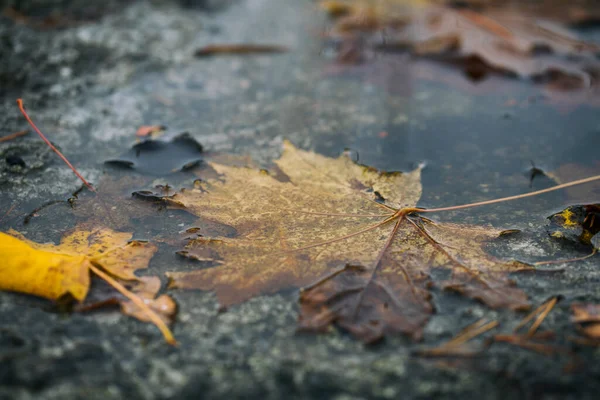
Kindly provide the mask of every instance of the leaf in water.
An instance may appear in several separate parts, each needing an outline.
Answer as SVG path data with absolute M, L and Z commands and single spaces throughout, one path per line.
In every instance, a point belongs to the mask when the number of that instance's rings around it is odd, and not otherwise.
M 133 169 L 139 173 L 157 176 L 164 176 L 178 171 L 187 170 L 199 165 L 202 161 L 202 156 L 203 148 L 192 136 L 187 133 L 183 133 L 175 137 L 169 141 L 157 140 L 146 140 L 140 143 L 135 144 L 130 150 L 117 159 L 105 161 L 106 164 L 118 166 Z
M 90 285 L 90 271 L 99 276 L 126 297 L 120 301 L 122 312 L 145 321 L 150 321 L 158 326 L 168 342 L 175 343 L 174 339 L 165 324 L 174 314 L 175 308 L 173 300 L 166 296 L 156 297 L 159 287 L 156 277 L 141 278 L 135 277 L 135 271 L 146 268 L 157 248 L 152 244 L 131 240 L 131 233 L 116 232 L 106 228 L 88 228 L 80 226 L 63 237 L 59 245 L 35 243 L 26 239 L 17 232 L 0 233 L 0 257 L 3 261 L 0 267 L 0 290 L 14 291 L 56 300 L 70 297 L 81 303 L 87 297 Z M 128 290 L 124 288 L 123 284 L 133 286 Z
M 502 232 L 491 228 L 451 224 L 441 224 L 398 210 L 415 206 L 421 195 L 421 168 L 408 173 L 392 172 L 388 173 L 355 163 L 345 156 L 335 159 L 300 150 L 286 141 L 282 157 L 276 161 L 275 174 L 260 170 L 209 163 L 220 177 L 199 182 L 197 187 L 179 192 L 167 201 L 205 219 L 231 226 L 236 234 L 232 236 L 210 235 L 209 230 L 189 232 L 187 243 L 179 253 L 213 267 L 193 271 L 168 273 L 173 288 L 214 290 L 222 306 L 239 303 L 257 295 L 276 292 L 283 289 L 310 285 L 302 291 L 300 327 L 321 331 L 333 323 L 343 327 L 369 343 L 391 332 L 402 332 L 419 338 L 422 327 L 433 312 L 429 291 L 434 283 L 429 275 L 433 269 L 444 268 L 451 271 L 451 276 L 438 282 L 439 286 L 481 301 L 492 307 L 528 308 L 526 295 L 507 277 L 507 273 L 530 268 L 524 264 L 499 260 L 486 253 L 483 248 Z
M 570 206 L 558 213 L 549 216 L 550 223 L 548 231 L 551 236 L 557 238 L 563 238 L 572 241 L 579 242 L 593 246 L 595 250 L 600 249 L 600 205 L 596 204 L 578 205 Z
M 556 91 L 589 88 L 594 82 L 600 70 L 595 54 L 600 50 L 600 46 L 580 40 L 575 35 L 560 24 L 539 18 L 537 9 L 525 11 L 514 7 L 491 6 L 453 7 L 441 5 L 440 2 L 388 0 L 373 2 L 353 0 L 342 2 L 347 7 L 345 13 L 330 11 L 341 9 L 339 3 L 335 8 L 328 2 L 322 3 L 323 8 L 330 13 L 335 22 L 330 36 L 346 54 L 349 46 L 358 46 L 364 51 L 411 52 L 418 56 L 426 56 L 459 65 L 472 80 L 478 81 L 490 73 L 497 73 L 531 78 Z M 371 34 L 365 41 L 365 33 Z

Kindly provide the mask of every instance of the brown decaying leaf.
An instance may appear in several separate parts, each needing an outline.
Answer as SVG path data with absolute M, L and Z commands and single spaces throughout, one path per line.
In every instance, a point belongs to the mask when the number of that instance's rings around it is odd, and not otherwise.
M 210 164 L 221 177 L 200 182 L 197 187 L 177 193 L 168 201 L 205 219 L 232 227 L 233 236 L 211 236 L 208 230 L 195 231 L 196 238 L 191 238 L 179 253 L 214 267 L 187 272 L 168 272 L 172 287 L 215 291 L 222 306 L 239 303 L 259 294 L 273 293 L 283 289 L 310 285 L 301 292 L 300 329 L 319 331 L 335 324 L 349 330 L 364 341 L 372 342 L 389 333 L 402 332 L 418 338 L 424 325 L 434 310 L 428 291 L 433 284 L 481 301 L 492 307 L 523 309 L 528 307 L 526 295 L 507 277 L 507 273 L 530 268 L 521 263 L 496 259 L 483 251 L 486 244 L 499 236 L 502 231 L 490 228 L 452 224 L 439 224 L 406 211 L 416 204 L 421 195 L 420 167 L 408 173 L 386 173 L 353 162 L 345 156 L 335 159 L 300 150 L 286 141 L 282 157 L 275 161 L 278 170 L 277 177 L 255 169 Z M 453 273 L 443 282 L 432 282 L 428 272 L 436 268 L 445 268 Z
M 533 12 L 518 11 L 512 6 L 479 7 L 480 12 L 467 8 L 451 8 L 438 2 L 389 0 L 370 2 L 350 0 L 332 7 L 329 1 L 320 4 L 335 19 L 334 28 L 328 35 L 336 41 L 341 42 L 341 48 L 348 49 L 347 43 L 359 43 L 364 51 L 373 50 L 386 51 L 409 50 L 419 56 L 432 56 L 453 63 L 458 62 L 472 79 L 478 80 L 489 72 L 513 75 L 536 79 L 554 91 L 589 88 L 600 68 L 594 56 L 600 50 L 600 46 L 582 41 L 559 24 L 538 18 Z M 345 4 L 345 13 L 333 13 L 329 10 L 341 9 L 341 4 Z M 365 33 L 375 34 L 365 40 Z M 577 60 L 568 60 L 569 56 L 576 56 Z M 352 58 L 356 60 L 362 60 L 361 56 Z M 363 38 L 356 42 L 356 36 Z

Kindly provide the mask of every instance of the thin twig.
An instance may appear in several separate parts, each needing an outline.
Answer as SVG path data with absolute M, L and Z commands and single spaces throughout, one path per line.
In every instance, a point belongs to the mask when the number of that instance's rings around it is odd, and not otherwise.
M 26 135 L 28 132 L 27 130 L 23 130 L 18 132 L 4 136 L 5 137 L 0 137 L 0 142 L 4 142 L 12 140 L 18 137 Z
M 578 261 L 581 261 L 590 258 L 596 254 L 597 254 L 598 249 L 594 248 L 592 252 L 592 253 L 589 254 L 585 256 L 568 259 L 558 260 L 552 260 L 536 262 L 533 265 L 537 266 L 542 265 L 556 264 L 567 263 Z
M 91 263 L 89 265 L 90 270 L 126 297 L 142 310 L 150 320 L 161 332 L 168 343 L 175 346 L 177 343 L 172 333 L 164 321 L 139 297 L 125 288 L 125 287 L 99 268 Z
M 93 186 L 85 179 L 59 150 L 54 146 L 38 128 L 31 119 L 25 110 L 22 99 L 18 98 L 17 101 L 18 106 L 21 112 L 27 121 L 35 131 L 50 148 L 64 161 L 75 174 L 92 192 L 96 192 Z
M 428 209 L 422 209 L 418 208 L 410 209 L 412 212 L 425 213 L 445 211 L 451 211 L 487 205 L 521 199 L 538 195 L 562 189 L 595 181 L 600 181 L 600 175 L 596 175 L 594 176 L 562 184 L 549 188 L 523 194 L 496 199 L 473 203 L 454 206 Z

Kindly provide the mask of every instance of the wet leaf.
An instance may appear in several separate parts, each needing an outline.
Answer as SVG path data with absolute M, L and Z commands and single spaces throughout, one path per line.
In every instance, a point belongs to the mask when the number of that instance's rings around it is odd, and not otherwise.
M 481 301 L 492 307 L 528 308 L 526 295 L 506 276 L 509 272 L 528 269 L 524 264 L 499 260 L 486 253 L 483 247 L 501 234 L 501 230 L 484 227 L 436 223 L 412 213 L 397 212 L 406 207 L 414 207 L 421 195 L 421 168 L 406 173 L 381 171 L 355 163 L 345 156 L 335 159 L 300 150 L 286 142 L 282 157 L 275 161 L 275 172 L 209 163 L 220 177 L 200 181 L 195 188 L 178 192 L 169 201 L 174 205 L 210 221 L 230 226 L 233 233 L 227 236 L 213 234 L 208 227 L 200 226 L 187 234 L 186 244 L 178 253 L 198 261 L 203 268 L 194 271 L 169 273 L 172 288 L 214 290 L 222 306 L 239 303 L 257 295 L 308 285 L 301 293 L 300 328 L 321 331 L 334 324 L 349 330 L 364 341 L 374 341 L 389 333 L 402 332 L 418 338 L 422 327 L 434 311 L 428 290 L 435 285 Z M 442 268 L 451 271 L 450 276 L 434 282 L 429 274 L 434 270 Z
M 545 84 L 547 88 L 560 91 L 587 88 L 593 84 L 600 68 L 595 56 L 600 50 L 598 45 L 580 40 L 575 34 L 559 23 L 540 17 L 541 11 L 496 4 L 488 7 L 484 4 L 471 4 L 467 1 L 460 7 L 452 7 L 441 1 L 417 1 L 387 0 L 372 2 L 349 0 L 332 6 L 331 2 L 322 2 L 322 7 L 329 12 L 335 22 L 329 37 L 342 50 L 339 54 L 347 54 L 349 47 L 359 47 L 358 51 L 410 52 L 419 57 L 431 57 L 444 62 L 460 66 L 471 80 L 477 81 L 492 73 L 530 78 Z M 345 4 L 345 13 L 336 12 L 344 7 L 340 4 Z M 363 60 L 359 56 L 353 60 Z M 554 8 L 565 8 L 561 5 Z
M 548 232 L 552 237 L 565 239 L 586 244 L 591 245 L 596 249 L 600 249 L 600 205 L 596 204 L 578 205 L 570 206 L 563 210 L 548 217 L 550 224 L 548 228 Z
M 105 161 L 106 164 L 132 169 L 140 173 L 149 175 L 162 176 L 170 174 L 179 171 L 188 170 L 197 166 L 202 162 L 202 153 L 203 149 L 201 145 L 187 133 L 183 133 L 168 141 L 150 139 L 136 144 L 127 152 L 117 159 Z
M 50 243 L 42 244 L 29 241 L 17 232 L 0 233 L 0 256 L 3 262 L 0 268 L 0 289 L 24 293 L 55 300 L 70 298 L 82 303 L 87 297 L 90 285 L 90 272 L 109 275 L 109 285 L 113 279 L 120 285 L 131 285 L 130 291 L 148 307 L 154 310 L 154 315 L 166 322 L 173 316 L 175 310 L 174 301 L 165 295 L 155 298 L 160 288 L 160 281 L 155 277 L 137 278 L 134 271 L 146 268 L 157 248 L 152 244 L 131 240 L 131 234 L 118 232 L 105 228 L 90 229 L 80 225 L 62 238 L 60 244 L 56 245 Z M 128 296 L 119 301 L 123 313 L 145 321 L 151 320 L 149 313 L 135 301 Z M 168 341 L 174 342 L 170 333 L 159 326 Z

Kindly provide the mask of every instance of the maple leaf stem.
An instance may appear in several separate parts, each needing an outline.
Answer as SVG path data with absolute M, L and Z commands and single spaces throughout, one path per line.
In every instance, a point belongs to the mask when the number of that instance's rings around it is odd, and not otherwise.
M 493 287 L 470 268 L 466 266 L 461 262 L 453 255 L 445 249 L 445 247 L 454 248 L 447 245 L 443 245 L 435 240 L 432 235 L 425 230 L 410 218 L 406 218 L 417 230 L 421 235 L 435 247 L 446 255 L 454 265 L 463 270 L 470 276 L 492 291 L 497 292 L 497 290 Z
M 363 300 L 366 291 L 373 281 L 383 258 L 386 252 L 391 245 L 396 234 L 402 222 L 405 218 L 405 215 L 400 215 L 397 220 L 394 226 L 385 243 L 374 262 L 373 265 L 370 276 L 365 284 L 363 289 L 358 296 L 352 314 L 352 319 L 355 319 L 357 315 L 359 307 Z
M 164 321 L 153 311 L 150 308 L 143 300 L 127 289 L 121 284 L 99 268 L 91 263 L 89 265 L 89 269 L 130 300 L 146 314 L 150 320 L 160 331 L 167 342 L 168 343 L 175 346 L 177 343 L 172 333 Z
M 360 268 L 359 266 L 355 266 L 348 264 L 347 263 L 344 267 L 340 268 L 339 268 L 320 278 L 316 281 L 308 285 L 301 288 L 300 289 L 300 293 L 310 290 L 318 286 L 323 284 L 324 282 L 333 278 L 343 272 L 347 271 L 352 268 Z
M 374 225 L 372 225 L 359 231 L 355 232 L 333 239 L 304 246 L 302 247 L 281 252 L 282 254 L 300 251 L 337 242 L 348 239 L 355 236 L 365 233 L 378 228 L 398 217 L 394 214 L 385 220 Z
M 324 216 L 341 217 L 371 218 L 384 217 L 389 217 L 395 214 L 391 212 L 387 214 L 352 214 L 334 213 L 316 212 L 300 210 L 290 208 L 288 209 L 282 209 L 280 210 L 285 211 L 314 215 Z
M 91 192 L 96 192 L 95 188 L 86 180 L 59 150 L 54 146 L 38 128 L 29 116 L 25 110 L 22 99 L 18 98 L 17 101 L 18 106 L 21 112 L 27 121 L 34 130 L 51 149 L 60 157 L 75 174 L 88 188 Z
M 451 211 L 475 207 L 493 204 L 515 200 L 531 197 L 539 195 L 570 187 L 600 180 L 600 175 L 594 176 L 562 184 L 549 188 L 527 193 L 496 199 L 448 207 L 434 208 L 430 209 L 410 208 L 400 210 L 399 212 L 411 212 L 426 213 L 446 211 Z
M 569 259 L 557 260 L 542 261 L 534 263 L 533 265 L 537 266 L 541 265 L 556 264 L 566 263 L 584 260 L 592 257 L 597 254 L 598 250 L 595 247 L 591 253 L 585 256 L 573 258 Z

